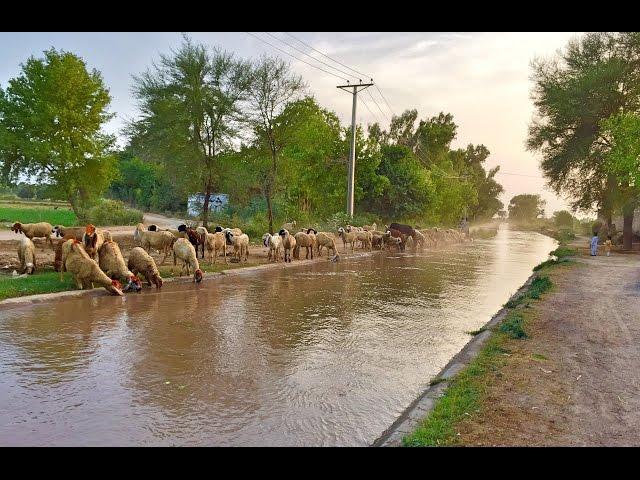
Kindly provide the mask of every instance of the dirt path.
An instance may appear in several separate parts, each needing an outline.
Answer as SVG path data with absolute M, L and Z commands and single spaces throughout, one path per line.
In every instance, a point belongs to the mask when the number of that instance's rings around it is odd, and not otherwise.
M 546 445 L 563 446 L 640 445 L 640 397 L 638 393 L 640 382 L 640 256 L 635 254 L 615 254 L 610 257 L 580 257 L 575 267 L 554 269 L 552 277 L 557 287 L 535 306 L 537 314 L 528 326 L 530 338 L 523 341 L 513 341 L 513 349 L 506 364 L 489 389 L 482 413 L 459 425 L 461 443 L 469 445 Z

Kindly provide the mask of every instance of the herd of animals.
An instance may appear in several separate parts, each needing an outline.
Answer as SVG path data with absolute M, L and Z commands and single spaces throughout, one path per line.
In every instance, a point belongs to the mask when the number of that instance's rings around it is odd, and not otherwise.
M 181 274 L 193 275 L 193 282 L 201 282 L 203 275 L 197 256 L 204 260 L 207 249 L 209 263 L 215 263 L 218 256 L 223 256 L 226 264 L 228 255 L 234 262 L 247 261 L 249 256 L 249 237 L 238 228 L 224 228 L 218 225 L 212 234 L 204 227 L 191 228 L 184 224 L 175 229 L 161 229 L 156 225 L 146 226 L 139 222 L 132 236 L 137 247 L 132 249 L 126 262 L 118 244 L 107 230 L 97 228 L 90 224 L 85 227 L 74 227 L 54 226 L 45 222 L 30 224 L 15 222 L 12 227 L 12 232 L 25 234 L 18 243 L 18 257 L 20 264 L 20 273 L 33 274 L 36 269 L 36 251 L 32 238 L 45 238 L 55 252 L 54 267 L 60 274 L 61 282 L 66 271 L 72 274 L 79 290 L 103 286 L 110 294 L 121 295 L 128 291 L 142 291 L 142 276 L 149 286 L 161 287 L 163 282 L 156 263 L 150 253 L 154 250 L 164 255 L 159 265 L 164 264 L 168 256 L 172 253 L 174 266 L 181 262 Z M 292 233 L 296 227 L 296 221 L 284 224 L 276 234 L 264 233 L 261 243 L 268 249 L 267 260 L 273 262 L 290 262 L 294 259 L 300 259 L 300 250 L 305 247 L 305 259 L 314 258 L 314 250 L 319 257 L 325 247 L 331 260 L 337 261 L 339 257 L 334 234 L 329 232 L 319 232 L 312 228 L 302 228 L 296 233 Z M 356 247 L 369 250 L 394 248 L 401 252 L 411 243 L 415 249 L 424 247 L 425 234 L 406 224 L 393 223 L 380 232 L 375 224 L 358 227 L 349 225 L 337 229 L 337 237 L 342 239 L 345 253 L 350 245 L 352 253 Z M 57 238 L 55 247 L 51 235 Z

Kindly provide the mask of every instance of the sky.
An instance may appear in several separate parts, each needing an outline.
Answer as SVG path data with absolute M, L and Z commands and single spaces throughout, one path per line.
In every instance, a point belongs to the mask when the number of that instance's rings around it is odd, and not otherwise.
M 528 126 L 534 114 L 530 93 L 532 87 L 530 62 L 536 57 L 551 57 L 578 33 L 545 32 L 541 33 L 506 33 L 386 32 L 378 33 L 356 32 L 289 32 L 294 36 L 330 57 L 355 70 L 367 74 L 363 82 L 372 77 L 385 98 L 373 87 L 358 96 L 357 122 L 365 124 L 378 121 L 386 128 L 392 113 L 399 114 L 406 109 L 417 109 L 419 118 L 428 118 L 442 112 L 451 113 L 458 128 L 453 148 L 464 147 L 468 144 L 483 144 L 492 152 L 485 165 L 488 169 L 500 164 L 502 173 L 496 177 L 506 190 L 501 199 L 506 206 L 512 196 L 522 193 L 539 193 L 546 202 L 546 214 L 568 207 L 567 202 L 547 188 L 539 167 L 540 156 L 525 149 Z M 178 32 L 54 32 L 50 33 L 2 32 L 0 36 L 0 87 L 5 88 L 9 79 L 19 75 L 21 64 L 30 56 L 42 56 L 42 52 L 51 47 L 70 51 L 82 57 L 89 67 L 100 70 L 113 99 L 109 110 L 117 115 L 104 127 L 109 133 L 119 134 L 124 122 L 136 116 L 136 104 L 131 94 L 132 76 L 146 70 L 159 55 L 179 46 L 183 35 Z M 352 96 L 335 87 L 346 82 L 335 75 L 357 81 L 282 43 L 280 39 L 347 73 L 354 72 L 334 63 L 282 32 L 251 32 L 264 42 L 246 32 L 194 32 L 187 34 L 194 40 L 230 51 L 245 59 L 255 58 L 264 53 L 277 55 L 291 62 L 293 69 L 305 79 L 311 92 L 322 106 L 334 111 L 346 126 L 351 122 Z M 313 68 L 300 60 L 311 63 L 333 74 Z M 269 45 L 265 41 L 293 55 L 296 59 Z M 118 144 L 123 145 L 125 141 L 121 136 Z

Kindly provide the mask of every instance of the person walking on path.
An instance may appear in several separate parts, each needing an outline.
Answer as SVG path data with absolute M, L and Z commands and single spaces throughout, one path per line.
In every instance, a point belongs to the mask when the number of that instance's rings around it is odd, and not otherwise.
M 595 256 L 597 255 L 598 243 L 598 239 L 599 241 L 598 235 L 594 233 L 593 238 L 592 236 L 590 245 L 591 249 L 591 253 L 590 251 L 591 256 Z
M 610 234 L 607 238 L 607 239 L 605 242 L 605 250 L 607 258 L 610 255 L 612 243 L 612 242 Z

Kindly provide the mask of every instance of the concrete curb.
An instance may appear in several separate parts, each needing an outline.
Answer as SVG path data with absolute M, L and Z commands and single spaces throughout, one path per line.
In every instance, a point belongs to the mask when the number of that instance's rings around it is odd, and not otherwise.
M 379 438 L 375 440 L 371 446 L 376 447 L 396 447 L 402 445 L 402 439 L 414 431 L 422 420 L 426 417 L 435 406 L 438 400 L 445 392 L 450 380 L 476 358 L 483 346 L 493 333 L 488 329 L 501 323 L 510 311 L 508 307 L 502 307 L 484 326 L 486 330 L 472 337 L 469 341 L 441 370 L 434 378 L 443 380 L 436 384 L 428 386 L 418 398 L 414 400 L 396 420 L 393 424 L 384 431 Z M 534 271 L 518 291 L 509 298 L 514 299 L 525 292 L 537 274 Z

